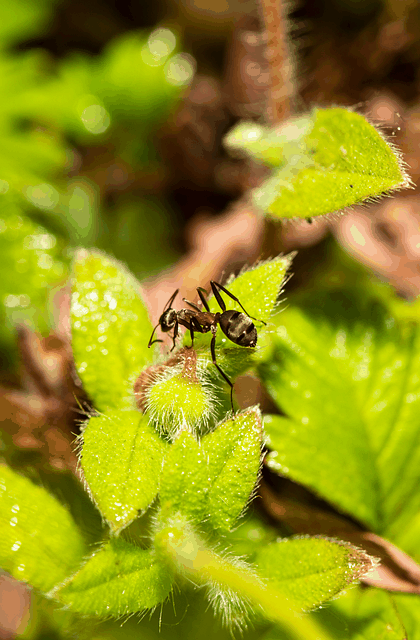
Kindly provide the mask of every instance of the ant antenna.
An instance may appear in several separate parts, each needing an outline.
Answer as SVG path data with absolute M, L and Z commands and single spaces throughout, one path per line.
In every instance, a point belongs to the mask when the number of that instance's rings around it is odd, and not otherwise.
M 159 339 L 157 339 L 153 340 L 153 337 L 157 328 L 161 325 L 160 324 L 159 322 L 154 328 L 148 344 L 148 348 L 149 348 L 153 345 L 152 344 L 159 342 L 163 342 L 163 340 Z

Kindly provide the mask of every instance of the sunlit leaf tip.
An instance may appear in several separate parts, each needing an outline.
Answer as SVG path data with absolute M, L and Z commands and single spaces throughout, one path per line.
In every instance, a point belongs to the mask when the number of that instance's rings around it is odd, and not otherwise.
M 319 606 L 338 594 L 377 566 L 377 560 L 351 544 L 337 540 L 331 539 L 306 536 L 302 537 L 286 538 L 264 546 L 257 555 L 257 564 L 260 574 L 269 581 L 269 585 L 274 587 L 303 610 L 309 610 Z

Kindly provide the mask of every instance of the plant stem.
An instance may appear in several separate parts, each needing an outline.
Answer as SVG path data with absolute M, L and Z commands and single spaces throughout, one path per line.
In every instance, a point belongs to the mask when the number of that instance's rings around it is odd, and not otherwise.
M 292 603 L 276 590 L 262 584 L 252 572 L 244 568 L 236 566 L 229 561 L 205 547 L 200 540 L 180 518 L 175 524 L 159 532 L 156 538 L 156 545 L 175 565 L 182 573 L 187 574 L 197 582 L 202 584 L 215 583 L 229 588 L 243 598 L 249 601 L 255 606 L 262 609 L 266 617 L 286 630 L 293 633 L 298 640 L 332 640 L 327 632 L 320 628 L 314 620 L 294 608 Z
M 267 108 L 267 116 L 273 125 L 277 124 L 287 118 L 290 114 L 290 100 L 289 102 L 291 69 L 287 41 L 287 37 L 286 26 L 282 8 L 281 0 L 260 0 L 261 6 L 261 13 L 264 23 L 267 42 L 266 43 L 266 55 L 270 70 L 270 93 Z

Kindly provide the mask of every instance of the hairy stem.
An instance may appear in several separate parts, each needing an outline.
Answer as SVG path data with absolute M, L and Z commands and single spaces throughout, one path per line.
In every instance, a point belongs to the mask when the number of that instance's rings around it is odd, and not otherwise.
M 267 116 L 273 125 L 277 124 L 287 118 L 290 114 L 290 102 L 289 97 L 290 93 L 291 73 L 291 68 L 287 40 L 287 32 L 285 19 L 283 13 L 281 0 L 260 0 L 261 6 L 261 13 L 265 29 L 266 39 L 266 56 L 269 64 L 270 72 L 270 91 L 267 108 Z
M 180 518 L 177 522 L 160 531 L 156 537 L 156 546 L 164 556 L 168 557 L 178 570 L 185 574 L 198 583 L 204 584 L 215 583 L 230 588 L 240 596 L 262 610 L 268 619 L 295 635 L 297 640 L 332 640 L 327 632 L 321 629 L 315 621 L 295 608 L 292 603 L 276 590 L 265 585 L 249 570 L 239 567 L 207 548 L 186 523 Z

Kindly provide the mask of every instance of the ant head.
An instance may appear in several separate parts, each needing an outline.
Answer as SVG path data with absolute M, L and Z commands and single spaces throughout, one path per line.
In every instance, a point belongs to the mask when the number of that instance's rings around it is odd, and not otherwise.
M 171 308 L 166 311 L 160 316 L 159 321 L 160 327 L 163 332 L 167 332 L 174 328 L 177 320 L 177 312 Z

